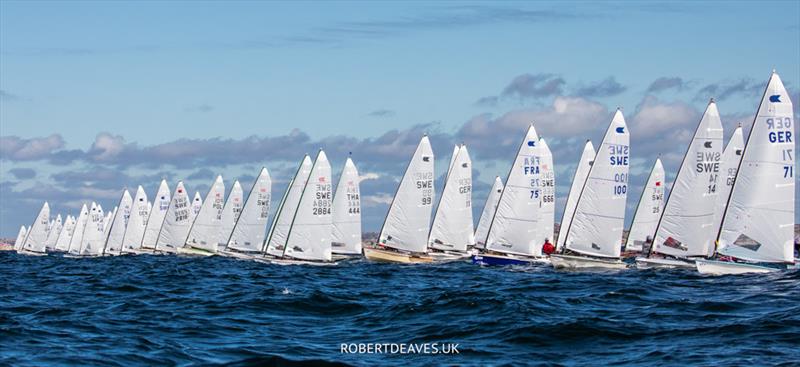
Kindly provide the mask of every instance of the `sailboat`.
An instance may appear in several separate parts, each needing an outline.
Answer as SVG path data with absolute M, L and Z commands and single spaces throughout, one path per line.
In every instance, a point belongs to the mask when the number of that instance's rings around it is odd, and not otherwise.
M 56 219 L 51 223 L 47 238 L 45 242 L 45 248 L 46 252 L 54 251 L 56 242 L 60 234 L 62 227 L 62 218 L 60 214 L 58 214 Z
M 243 190 L 238 180 L 235 180 L 230 192 L 225 202 L 222 213 L 217 246 L 217 252 L 220 252 L 224 250 L 230 237 L 237 220 L 240 216 L 244 202 Z
M 63 253 L 68 251 L 70 242 L 74 233 L 76 223 L 76 219 L 72 216 L 68 215 L 65 220 L 60 233 L 57 240 L 54 248 L 54 252 L 59 252 Z
M 593 164 L 596 154 L 594 147 L 590 140 L 587 140 L 576 168 L 566 202 L 564 211 L 560 222 L 559 231 L 556 243 L 556 252 L 561 252 L 564 248 L 564 242 L 566 238 L 566 231 L 570 226 L 577 204 L 578 199 L 582 191 L 591 167 Z
M 203 204 L 202 198 L 199 192 L 197 191 L 196 191 L 193 198 L 191 207 L 190 216 L 190 223 L 193 223 L 196 217 L 199 213 L 202 207 L 202 202 Z
M 157 253 L 175 253 L 177 247 L 182 246 L 185 242 L 191 225 L 192 211 L 188 195 L 182 181 L 179 181 L 166 213 L 163 223 L 160 230 L 154 251 Z
M 122 255 L 123 240 L 131 215 L 133 200 L 128 190 L 125 189 L 118 205 L 109 222 L 106 222 L 106 226 L 111 226 L 107 231 L 108 233 L 103 255 L 114 256 Z
M 83 240 L 83 236 L 88 222 L 89 214 L 89 210 L 84 202 L 79 213 L 73 232 L 73 234 L 66 252 L 66 255 L 75 256 L 79 254 L 81 247 L 81 243 Z
M 718 193 L 715 207 L 714 224 L 711 228 L 717 229 L 721 227 L 724 214 L 731 191 L 742 156 L 744 145 L 743 132 L 740 124 L 735 130 L 723 152 L 721 163 L 720 176 L 720 182 L 718 182 Z M 708 253 L 713 253 L 716 249 L 716 242 L 712 242 Z
M 287 234 L 284 254 L 279 258 L 270 259 L 270 263 L 285 265 L 296 264 L 321 265 L 333 265 L 332 258 L 331 236 L 332 230 L 332 201 L 331 166 L 323 150 L 320 149 L 302 192 Z
M 552 264 L 555 268 L 590 268 L 623 269 L 627 266 L 620 260 L 622 232 L 623 228 L 627 193 L 629 162 L 629 133 L 622 112 L 618 108 L 604 136 L 577 202 L 575 211 L 569 227 L 565 229 L 565 254 L 554 254 L 550 256 Z
M 659 219 L 660 219 L 664 204 L 665 180 L 665 172 L 660 158 L 657 158 L 651 170 L 645 185 L 643 189 L 633 218 L 632 223 L 625 246 L 625 252 L 630 253 L 642 252 L 643 250 L 649 252 Z M 645 243 L 649 248 L 644 248 Z
M 433 262 L 432 258 L 427 255 L 427 243 L 434 192 L 434 156 L 428 136 L 424 135 L 420 141 L 410 161 L 397 189 L 380 232 L 377 247 L 364 247 L 364 255 L 368 260 L 382 262 L 411 263 L 418 263 Z
M 554 240 L 555 199 L 556 198 L 555 185 L 555 171 L 553 157 L 552 153 L 544 138 L 540 138 L 539 142 L 540 156 L 540 185 L 541 189 L 540 198 L 540 206 L 541 214 L 539 224 L 541 229 L 539 236 L 541 243 L 550 242 Z
M 221 175 L 218 175 L 209 190 L 202 206 L 191 226 L 188 234 L 183 245 L 177 249 L 177 252 L 182 254 L 201 255 L 207 256 L 215 253 L 218 247 L 222 220 L 222 213 L 224 206 L 225 190 L 225 186 Z
M 105 216 L 102 208 L 100 205 L 93 202 L 90 209 L 86 224 L 77 254 L 79 257 L 98 256 L 102 256 L 105 242 L 105 238 L 103 235 L 105 231 Z
M 14 250 L 18 252 L 21 250 L 23 242 L 25 239 L 27 233 L 27 229 L 26 226 L 22 225 L 19 230 L 18 234 L 14 243 Z
M 138 186 L 136 193 L 133 199 L 130 217 L 123 236 L 121 250 L 121 254 L 132 253 L 136 253 L 140 251 L 142 242 L 146 229 L 147 222 L 149 214 L 149 204 L 146 193 L 142 186 Z
M 17 252 L 21 254 L 41 256 L 46 254 L 45 242 L 47 238 L 47 228 L 48 230 L 50 211 L 49 204 L 45 201 L 36 218 L 30 228 L 27 232 L 21 246 Z
M 338 182 L 333 200 L 332 235 L 332 250 L 334 258 L 344 258 L 350 256 L 360 256 L 362 252 L 361 219 L 360 190 L 360 180 L 358 170 L 350 157 L 348 157 L 343 168 Z
M 435 261 L 451 261 L 469 257 L 468 248 L 475 244 L 472 211 L 472 163 L 466 145 L 461 144 L 455 147 L 441 196 L 433 220 L 428 241 L 428 253 Z
M 265 245 L 265 235 L 271 202 L 271 178 L 267 169 L 263 166 L 253 185 L 239 216 L 234 225 L 230 235 L 226 240 L 226 248 L 219 253 L 224 256 L 243 257 L 249 258 L 256 255 L 260 255 Z M 310 158 L 306 162 L 307 154 L 297 174 L 304 175 L 302 180 L 307 179 L 308 172 L 300 173 L 306 166 L 310 171 Z M 300 179 L 296 176 L 288 186 L 292 187 L 294 182 Z
M 779 75 L 773 70 L 753 123 L 733 185 L 718 236 L 717 252 L 735 261 L 697 260 L 696 267 L 701 274 L 716 274 L 762 273 L 786 269 L 795 263 L 793 253 L 795 197 L 794 154 L 795 146 L 793 138 L 793 105 Z
M 527 265 L 535 263 L 546 263 L 547 259 L 542 256 L 542 243 L 539 238 L 542 231 L 540 226 L 541 210 L 541 183 L 539 138 L 532 123 L 528 129 L 524 138 L 521 143 L 508 175 L 499 203 L 488 232 L 485 251 L 472 257 L 473 263 L 481 265 Z
M 287 235 L 299 203 L 304 188 L 305 188 L 312 166 L 311 158 L 306 154 L 301 162 L 284 195 L 280 203 L 275 217 L 264 245 L 264 251 L 267 256 L 278 257 L 283 256 L 285 249 Z
M 708 250 L 714 249 L 711 245 L 714 241 L 714 218 L 723 142 L 723 131 L 718 109 L 712 99 L 699 123 L 685 154 L 656 229 L 653 244 L 647 256 L 636 258 L 637 267 L 643 268 L 664 267 L 672 268 L 677 267 L 694 268 L 694 259 L 701 257 L 710 257 L 713 253 Z
M 503 184 L 502 179 L 497 175 L 490 190 L 483 208 L 474 236 L 476 242 L 474 248 L 477 249 L 485 249 L 485 242 L 488 235 L 489 227 L 498 205 L 503 188 Z
M 145 231 L 140 248 L 138 250 L 134 248 L 131 252 L 152 252 L 155 248 L 165 217 L 171 201 L 170 190 L 166 180 L 162 180 L 153 201 L 153 206 L 149 213 Z

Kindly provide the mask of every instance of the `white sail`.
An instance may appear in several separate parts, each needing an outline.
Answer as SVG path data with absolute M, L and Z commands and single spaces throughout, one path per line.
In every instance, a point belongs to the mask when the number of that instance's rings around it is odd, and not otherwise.
M 130 215 L 122 241 L 122 252 L 140 249 L 146 227 L 147 221 L 149 214 L 149 205 L 146 193 L 142 186 L 138 186 L 135 196 L 133 199 Z
M 362 250 L 361 221 L 360 188 L 360 180 L 358 171 L 351 158 L 348 157 L 342 170 L 333 201 L 333 212 L 332 249 L 333 253 L 344 254 L 360 254 Z
M 199 192 L 196 191 L 193 198 L 191 207 L 190 216 L 190 222 L 194 222 L 194 221 L 196 217 L 199 213 L 202 207 L 202 202 L 203 204 L 202 198 Z
M 332 191 L 331 166 L 324 152 L 320 150 L 313 166 L 302 194 L 287 236 L 286 245 L 284 256 L 305 260 L 330 261 L 332 257 L 331 235 L 332 231 Z
M 159 234 L 155 249 L 158 251 L 175 253 L 177 247 L 184 244 L 190 228 L 191 222 L 191 216 L 192 209 L 187 192 L 182 181 L 179 181 L 171 200 Z
M 538 233 L 541 243 L 547 241 L 552 243 L 554 241 L 555 205 L 556 192 L 555 189 L 555 168 L 552 153 L 544 138 L 540 138 L 540 184 L 541 188 L 540 201 L 540 205 L 541 215 L 539 224 L 542 231 Z
M 104 254 L 118 255 L 122 252 L 123 240 L 130 220 L 133 204 L 133 200 L 128 190 L 124 190 L 124 191 L 121 199 L 110 223 L 106 223 L 107 226 L 110 225 L 110 229 L 108 231 L 108 235 L 105 247 Z
M 248 252 L 259 251 L 263 250 L 266 229 L 271 202 L 271 178 L 266 167 L 262 167 L 261 171 L 252 187 L 239 217 L 235 224 L 227 245 L 227 247 L 235 250 Z M 303 177 L 307 180 L 307 172 Z M 301 167 L 305 167 L 305 160 Z M 308 168 L 310 171 L 310 158 Z M 281 240 L 281 247 L 283 244 L 283 240 Z
M 221 174 L 217 177 L 209 190 L 202 206 L 191 226 L 189 233 L 185 241 L 185 246 L 189 246 L 211 252 L 216 252 L 220 239 L 222 219 L 222 212 L 224 207 L 225 189 L 224 183 Z
M 723 217 L 736 176 L 737 171 L 740 164 L 744 147 L 744 142 L 742 129 L 740 125 L 735 130 L 724 151 L 722 156 L 720 173 L 720 181 L 717 186 L 718 192 L 715 207 L 715 212 L 713 230 L 718 233 L 721 226 Z M 709 254 L 713 254 L 717 245 L 712 242 L 708 251 Z
M 422 137 L 415 151 L 403 176 L 389 209 L 379 236 L 379 243 L 391 248 L 406 251 L 421 253 L 427 252 L 427 243 L 434 192 L 434 156 L 428 135 Z
M 652 168 L 642 192 L 632 223 L 626 243 L 625 251 L 642 251 L 644 242 L 652 241 L 655 234 L 657 225 L 662 212 L 664 203 L 665 181 L 665 172 L 660 158 L 657 158 Z
M 50 251 L 55 249 L 55 246 L 61 231 L 63 225 L 62 222 L 62 218 L 60 214 L 58 214 L 56 219 L 53 221 L 51 226 L 48 232 L 47 238 L 45 242 L 45 247 L 46 251 Z
M 497 208 L 503 188 L 502 180 L 498 175 L 494 181 L 489 193 L 479 220 L 479 222 L 474 235 L 476 242 L 475 248 L 485 248 L 485 244 L 491 222 Z
M 89 210 L 84 202 L 81 209 L 78 217 L 76 221 L 75 227 L 73 230 L 73 235 L 70 241 L 70 243 L 66 251 L 71 254 L 76 255 L 80 253 L 81 245 L 83 241 L 83 236 L 88 222 L 89 216 Z
M 111 211 L 106 213 L 103 220 L 103 239 L 104 245 L 105 247 L 105 242 L 107 239 L 109 235 L 110 225 L 113 217 L 117 209 L 116 207 Z
M 170 205 L 171 200 L 169 187 L 166 180 L 162 180 L 153 202 L 152 208 L 149 212 L 144 236 L 142 241 L 141 248 L 148 249 L 154 249 L 156 245 L 158 238 L 166 216 L 166 213 Z
M 735 179 L 722 224 L 718 251 L 722 254 L 757 262 L 791 263 L 795 260 L 793 254 L 795 195 L 793 116 L 793 106 L 788 94 L 778 74 L 773 72 L 767 86 L 744 149 L 743 156 Z
M 81 244 L 78 254 L 83 255 L 94 256 L 102 254 L 105 241 L 105 237 L 103 236 L 105 229 L 104 222 L 105 216 L 101 206 L 95 203 L 92 203 L 81 243 Z
M 72 216 L 68 215 L 64 222 L 62 228 L 55 245 L 55 250 L 57 251 L 64 252 L 68 251 L 70 242 L 74 233 L 76 223 L 76 219 Z
M 219 233 L 220 231 L 218 246 L 225 247 L 230 237 L 237 220 L 239 219 L 244 203 L 243 191 L 238 180 L 235 181 L 227 198 L 222 213 Z
M 25 239 L 27 233 L 27 229 L 23 224 L 20 229 L 14 245 L 14 249 L 17 251 L 20 251 L 22 247 L 23 242 Z
M 428 244 L 430 248 L 441 250 L 466 251 L 468 247 L 474 245 L 474 239 L 472 211 L 472 163 L 465 145 L 456 147 L 442 192 L 439 204 L 435 213 L 432 226 L 430 232 Z
M 629 161 L 629 133 L 621 111 L 617 110 L 606 132 L 577 203 L 575 213 L 570 226 L 566 233 L 565 245 L 567 249 L 587 255 L 603 257 L 620 257 L 621 239 L 624 223 L 628 181 Z
M 596 154 L 594 147 L 590 140 L 587 140 L 578 163 L 568 195 L 560 224 L 559 234 L 557 238 L 556 246 L 556 250 L 559 251 L 563 248 L 566 237 L 566 232 L 569 228 L 577 206 L 578 199 L 588 176 L 590 169 L 593 164 Z
M 486 247 L 487 250 L 506 253 L 533 256 L 540 256 L 542 244 L 537 233 L 541 213 L 540 206 L 541 189 L 540 184 L 540 175 L 539 138 L 532 123 L 519 148 L 508 176 L 494 217 L 490 226 Z
M 49 204 L 45 201 L 36 218 L 23 241 L 22 250 L 26 251 L 42 253 L 46 252 L 45 244 L 49 222 L 50 211 Z
M 651 253 L 658 253 L 677 257 L 710 256 L 711 244 L 715 241 L 714 220 L 714 212 L 717 196 L 717 189 L 720 172 L 720 160 L 722 155 L 723 131 L 718 109 L 713 99 L 709 104 L 697 128 L 680 167 L 672 187 L 657 228 Z
M 266 242 L 266 253 L 273 256 L 283 256 L 288 232 L 293 219 L 304 187 L 311 171 L 312 163 L 310 158 L 307 154 L 303 159 L 295 175 L 289 185 L 280 203 Z

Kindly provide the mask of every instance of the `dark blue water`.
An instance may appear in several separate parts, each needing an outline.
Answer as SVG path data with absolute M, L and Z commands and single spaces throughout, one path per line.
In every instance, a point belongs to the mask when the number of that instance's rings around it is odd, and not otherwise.
M 358 261 L 334 267 L 280 266 L 223 258 L 185 258 L 173 256 L 144 256 L 84 259 L 24 256 L 0 252 L 0 364 L 25 365 L 65 364 L 98 365 L 164 365 L 286 363 L 308 361 L 368 365 L 462 364 L 471 365 L 529 364 L 534 365 L 758 365 L 788 364 L 800 362 L 800 272 L 766 275 L 710 277 L 686 271 L 628 271 L 601 274 L 556 272 L 549 268 L 482 268 L 466 263 L 413 266 L 374 264 Z M 341 354 L 340 343 L 427 343 L 458 343 L 458 354 L 437 355 Z

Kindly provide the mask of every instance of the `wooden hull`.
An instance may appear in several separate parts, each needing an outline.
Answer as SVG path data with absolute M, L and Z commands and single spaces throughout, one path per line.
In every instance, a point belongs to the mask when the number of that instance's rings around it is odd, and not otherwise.
M 472 263 L 475 264 L 485 266 L 511 266 L 515 265 L 520 266 L 527 266 L 539 264 L 550 264 L 550 260 L 544 257 L 540 258 L 510 255 L 492 254 L 476 254 L 472 256 Z
M 710 260 L 697 260 L 695 264 L 698 272 L 702 274 L 719 275 L 739 274 L 760 273 L 767 273 L 779 271 L 780 269 L 751 264 Z
M 394 251 L 384 250 L 373 248 L 364 248 L 364 255 L 366 259 L 374 262 L 397 263 L 411 264 L 418 263 L 431 263 L 434 261 L 432 257 L 415 255 Z
M 604 270 L 623 270 L 627 268 L 628 265 L 618 259 L 607 259 L 568 255 L 558 255 L 554 254 L 549 257 L 554 268 L 558 269 L 579 270 L 589 270 L 593 269 Z
M 636 260 L 636 265 L 638 269 L 671 269 L 678 268 L 689 269 L 693 269 L 696 267 L 694 261 L 690 260 L 666 259 L 662 258 L 649 258 L 637 257 Z

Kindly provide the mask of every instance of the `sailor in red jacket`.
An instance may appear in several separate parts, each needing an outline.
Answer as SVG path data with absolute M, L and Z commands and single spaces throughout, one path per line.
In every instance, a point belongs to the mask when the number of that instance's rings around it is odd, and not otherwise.
M 542 248 L 542 253 L 546 255 L 554 254 L 555 250 L 555 246 L 546 238 Z

